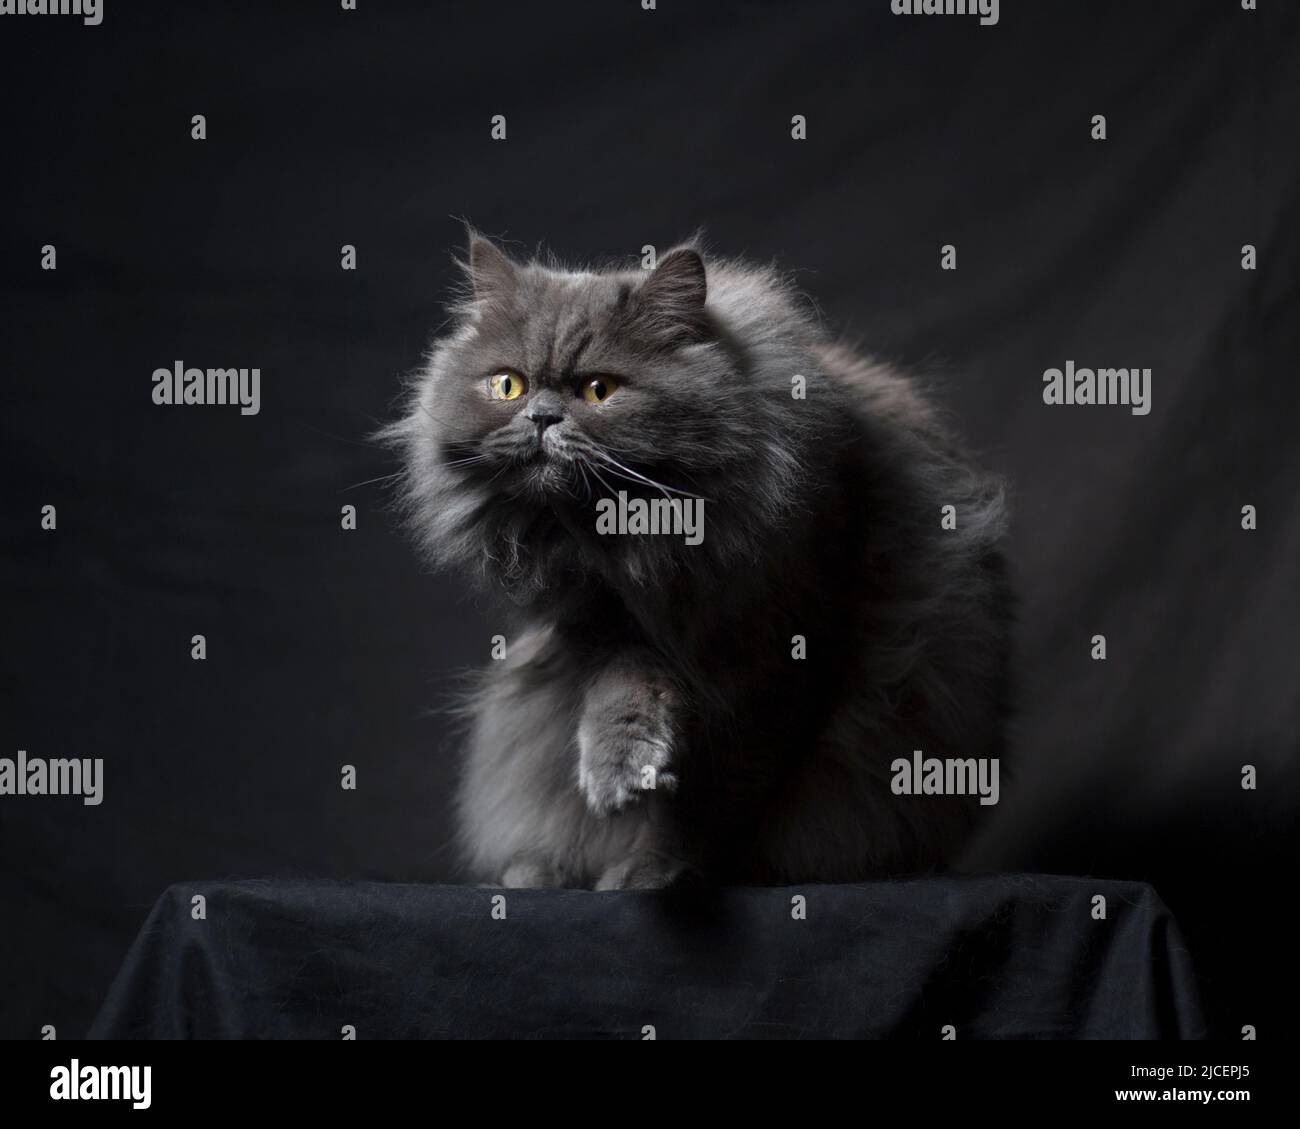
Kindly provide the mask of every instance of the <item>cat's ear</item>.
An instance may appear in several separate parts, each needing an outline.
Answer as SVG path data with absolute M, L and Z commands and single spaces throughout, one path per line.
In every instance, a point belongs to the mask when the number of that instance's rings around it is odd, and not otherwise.
M 708 323 L 705 311 L 707 293 L 707 277 L 704 263 L 698 251 L 691 247 L 679 247 L 665 255 L 635 294 L 635 311 L 637 320 L 643 330 L 668 343 L 678 344 L 702 339 L 707 335 Z
M 461 264 L 472 287 L 475 300 L 479 301 L 503 298 L 513 291 L 517 280 L 517 266 L 497 245 L 470 228 L 465 259 Z

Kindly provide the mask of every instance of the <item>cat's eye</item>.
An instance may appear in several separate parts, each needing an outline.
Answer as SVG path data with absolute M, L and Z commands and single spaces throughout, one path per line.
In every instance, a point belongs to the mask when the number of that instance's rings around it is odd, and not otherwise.
M 498 400 L 512 400 L 517 398 L 526 391 L 526 382 L 524 377 L 520 374 L 511 370 L 503 370 L 491 376 L 488 381 L 488 390 L 492 398 Z
M 617 389 L 617 383 L 615 379 L 606 375 L 585 379 L 582 388 L 582 394 L 585 400 L 591 403 L 602 403 Z

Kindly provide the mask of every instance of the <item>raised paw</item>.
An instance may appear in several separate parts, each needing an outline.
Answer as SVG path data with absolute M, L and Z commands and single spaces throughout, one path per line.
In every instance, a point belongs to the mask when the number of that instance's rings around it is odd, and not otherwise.
M 577 732 L 578 757 L 577 782 L 591 812 L 603 816 L 617 812 L 647 792 L 674 790 L 678 781 L 674 768 L 677 698 L 671 686 L 646 663 L 627 658 L 610 663 L 586 691 Z
M 670 767 L 673 757 L 672 735 L 664 704 L 660 716 L 623 715 L 613 719 L 585 719 L 578 732 L 578 784 L 591 811 L 599 815 L 608 815 L 621 810 L 646 792 L 675 790 L 677 777 Z
M 606 816 L 619 811 L 646 792 L 675 790 L 678 778 L 668 767 L 671 762 L 672 750 L 670 742 L 664 739 L 631 737 L 624 735 L 609 735 L 583 743 L 580 736 L 578 782 L 591 812 Z

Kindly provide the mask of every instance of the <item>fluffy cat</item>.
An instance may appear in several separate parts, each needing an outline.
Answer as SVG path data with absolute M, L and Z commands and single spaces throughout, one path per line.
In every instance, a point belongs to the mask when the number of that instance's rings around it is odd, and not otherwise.
M 467 746 L 457 801 L 459 840 L 471 879 L 510 886 L 661 887 L 689 873 L 733 883 L 837 882 L 917 872 L 948 861 L 980 810 L 975 796 L 893 794 L 891 763 L 921 749 L 927 757 L 997 758 L 1001 751 L 1011 605 L 1000 546 L 1006 517 L 1001 483 L 971 467 L 910 381 L 832 341 L 795 290 L 775 270 L 707 257 L 691 244 L 664 254 L 655 270 L 567 270 L 550 261 L 518 262 L 472 231 L 464 267 L 467 284 L 388 438 L 402 449 L 405 515 L 433 562 L 469 570 L 515 612 L 505 658 L 490 664 L 467 704 Z M 596 503 L 621 491 L 629 498 L 704 499 L 704 539 L 694 546 L 674 534 L 598 534 Z M 943 506 L 955 507 L 955 530 L 941 527 Z

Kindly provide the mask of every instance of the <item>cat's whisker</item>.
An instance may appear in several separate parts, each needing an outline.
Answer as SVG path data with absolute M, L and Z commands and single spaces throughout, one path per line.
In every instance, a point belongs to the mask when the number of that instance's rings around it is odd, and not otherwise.
M 417 403 L 416 406 L 419 411 L 423 412 L 430 420 L 439 425 L 445 427 L 449 427 L 452 425 L 446 420 L 434 415 L 423 403 Z
M 503 461 L 502 465 L 489 477 L 485 485 L 491 485 L 507 469 L 512 465 L 507 461 Z
M 685 497 L 708 501 L 700 495 L 663 484 L 635 471 L 621 463 L 606 452 L 598 449 L 594 452 L 612 468 L 616 468 L 614 473 L 623 472 L 620 476 L 641 482 L 665 493 L 679 494 Z
M 616 469 L 610 464 L 606 462 L 605 469 L 607 471 L 617 479 L 636 485 L 642 485 L 641 480 L 624 473 L 620 470 Z M 666 490 L 659 488 L 659 493 L 667 500 L 673 500 Z M 606 482 L 606 489 L 613 495 L 617 494 L 617 491 L 613 490 Z
M 617 477 L 635 485 L 645 485 L 656 490 L 671 502 L 674 493 L 687 498 L 699 498 L 699 494 L 693 494 L 686 490 L 680 490 L 672 486 L 667 486 L 634 472 L 628 472 L 607 462 L 604 466 L 608 472 Z
M 340 492 L 356 489 L 368 485 L 380 482 L 393 480 L 402 476 L 404 472 L 398 471 L 359 482 L 342 488 Z
M 590 464 L 590 468 L 592 472 L 600 482 L 610 496 L 616 495 L 617 491 L 613 489 L 596 468 L 594 464 Z
M 584 495 L 584 500 L 590 500 L 593 494 L 593 489 L 588 475 L 586 459 L 580 455 L 574 460 L 582 480 Z

